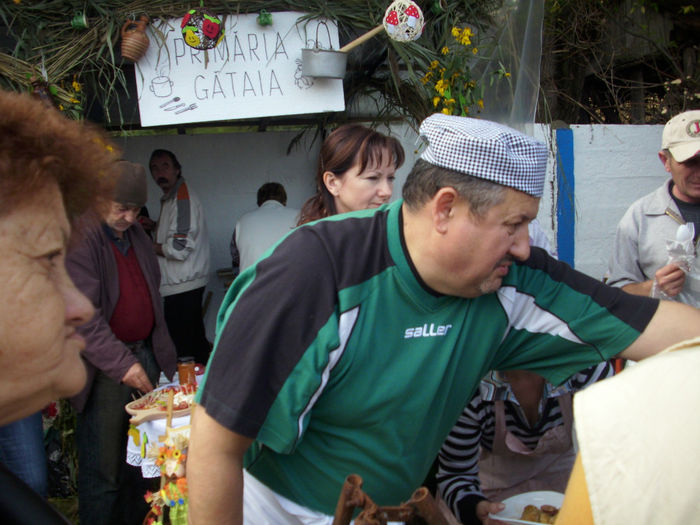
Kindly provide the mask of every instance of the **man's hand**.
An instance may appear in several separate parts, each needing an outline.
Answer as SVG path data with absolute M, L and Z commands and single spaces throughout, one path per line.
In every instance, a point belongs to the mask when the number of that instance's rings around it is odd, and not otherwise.
M 628 293 L 644 296 L 651 296 L 652 288 L 655 280 L 656 281 L 658 290 L 664 293 L 669 297 L 674 297 L 680 293 L 685 281 L 685 273 L 675 264 L 671 263 L 660 268 L 655 274 L 655 278 L 649 280 L 637 283 L 629 283 L 621 288 Z
M 137 362 L 131 366 L 122 379 L 122 383 L 123 383 L 144 393 L 151 392 L 154 388 L 145 371 L 141 364 Z
M 161 243 L 154 243 L 153 245 L 155 254 L 160 256 L 164 256 L 162 245 Z
M 490 513 L 496 514 L 505 508 L 505 504 L 498 502 L 494 502 L 486 500 L 481 500 L 476 507 L 476 514 L 478 519 L 486 525 L 506 525 L 502 522 L 488 517 Z
M 685 281 L 686 275 L 677 264 L 671 263 L 661 268 L 655 272 L 654 280 L 656 281 L 657 287 L 660 291 L 671 297 L 677 296 L 681 291 Z

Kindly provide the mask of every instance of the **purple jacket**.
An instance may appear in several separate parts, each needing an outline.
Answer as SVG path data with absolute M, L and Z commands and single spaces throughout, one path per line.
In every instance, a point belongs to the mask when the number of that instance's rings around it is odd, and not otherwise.
M 116 382 L 120 382 L 127 371 L 137 360 L 133 353 L 112 332 L 109 323 L 119 298 L 118 271 L 110 240 L 100 223 L 80 233 L 80 241 L 69 251 L 66 261 L 67 270 L 79 290 L 85 294 L 96 309 L 95 316 L 86 324 L 78 328 L 78 332 L 86 339 L 86 349 L 81 353 L 87 369 L 87 383 L 83 390 L 70 400 L 78 412 L 82 411 L 90 393 L 97 368 Z M 151 336 L 154 354 L 158 364 L 168 378 L 172 378 L 176 368 L 176 351 L 165 322 L 161 297 L 159 293 L 160 271 L 151 240 L 138 222 L 124 233 L 130 242 L 149 288 L 154 312 L 155 323 Z

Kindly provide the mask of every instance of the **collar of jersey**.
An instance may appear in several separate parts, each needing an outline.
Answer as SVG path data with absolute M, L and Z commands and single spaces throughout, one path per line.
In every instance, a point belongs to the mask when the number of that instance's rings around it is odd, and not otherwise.
M 448 304 L 461 299 L 441 294 L 429 288 L 419 276 L 407 252 L 404 240 L 401 219 L 403 199 L 400 199 L 388 205 L 387 224 L 387 230 L 389 251 L 396 266 L 400 280 L 408 294 L 418 305 L 427 310 L 431 310 L 443 307 Z

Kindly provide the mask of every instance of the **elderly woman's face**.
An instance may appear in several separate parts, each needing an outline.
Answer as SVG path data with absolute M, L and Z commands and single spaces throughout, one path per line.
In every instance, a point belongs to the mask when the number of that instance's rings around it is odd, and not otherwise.
M 53 399 L 73 395 L 81 390 L 85 382 L 85 369 L 79 354 L 86 344 L 74 329 L 90 319 L 95 311 L 87 298 L 76 289 L 65 269 L 65 251 L 70 229 L 58 187 L 52 183 L 7 213 L 0 216 L 0 286 L 3 296 L 0 306 L 0 425 L 38 411 Z

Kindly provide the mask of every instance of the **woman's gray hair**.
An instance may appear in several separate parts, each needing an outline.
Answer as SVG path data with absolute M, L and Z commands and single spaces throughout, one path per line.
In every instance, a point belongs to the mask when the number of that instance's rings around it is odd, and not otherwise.
M 402 194 L 405 203 L 409 209 L 416 210 L 427 202 L 443 187 L 453 187 L 459 195 L 467 201 L 474 216 L 481 217 L 492 207 L 504 201 L 507 187 L 453 170 L 434 165 L 422 159 L 418 159 L 403 185 Z

